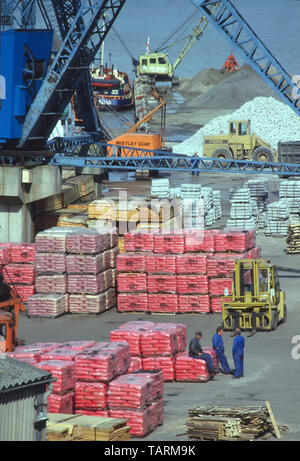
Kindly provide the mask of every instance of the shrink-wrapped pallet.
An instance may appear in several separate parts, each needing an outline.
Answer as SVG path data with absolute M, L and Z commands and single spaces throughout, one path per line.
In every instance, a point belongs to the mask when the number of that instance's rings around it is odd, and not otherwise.
M 37 252 L 35 258 L 35 267 L 36 271 L 40 274 L 61 273 L 65 273 L 66 269 L 66 255 L 63 253 Z
M 96 344 L 92 347 L 80 352 L 75 358 L 77 380 L 81 381 L 102 382 L 107 383 L 118 375 L 118 369 L 116 353 L 115 353 L 110 350 L 105 350 Z
M 74 391 L 70 391 L 63 395 L 52 393 L 49 395 L 48 400 L 48 413 L 56 413 L 69 414 L 73 414 L 74 410 Z
M 82 413 L 86 415 L 85 410 L 94 410 L 92 411 L 107 410 L 107 396 L 108 386 L 106 383 L 94 382 L 89 382 L 77 381 L 75 385 L 75 410 L 82 410 Z
M 77 230 L 68 235 L 66 239 L 66 250 L 70 253 L 78 253 L 97 254 L 102 252 L 110 248 L 110 237 L 108 233 L 104 231 L 99 232 L 89 229 L 77 229 Z
M 179 231 L 174 231 L 172 232 L 163 232 L 154 234 L 154 253 L 184 253 L 185 249 L 184 234 Z
M 66 236 L 70 233 L 74 232 L 74 230 L 69 228 L 57 227 L 54 227 L 38 233 L 35 238 L 36 252 L 47 252 L 64 253 L 66 250 Z
M 120 328 L 110 331 L 110 341 L 127 341 L 129 344 L 131 355 L 136 356 L 141 356 L 141 337 L 142 333 L 149 330 L 155 326 L 155 323 L 146 321 L 133 321 L 131 322 L 127 322 L 119 327 Z
M 206 274 L 206 264 L 207 256 L 203 254 L 191 254 L 185 253 L 177 256 L 176 261 L 176 273 L 179 274 Z
M 117 275 L 117 283 L 118 291 L 121 292 L 130 292 L 128 293 L 137 292 L 147 292 L 147 277 L 145 273 L 120 273 L 118 274 Z
M 148 295 L 148 311 L 150 312 L 177 313 L 178 311 L 178 298 L 177 294 L 167 294 L 157 293 L 153 293 Z
M 163 398 L 164 392 L 164 385 L 163 372 L 160 370 L 140 370 L 142 371 L 134 372 L 132 374 L 133 376 L 146 377 L 151 379 L 152 381 L 152 401 L 154 401 Z
M 172 356 L 178 352 L 178 344 L 176 331 L 173 329 L 164 330 L 166 329 L 160 329 L 159 326 L 155 326 L 152 330 L 142 333 L 141 338 L 141 352 L 143 357 L 156 356 Z
M 65 347 L 61 346 L 57 348 L 41 354 L 41 361 L 46 361 L 50 360 L 55 361 L 73 361 L 74 363 L 76 356 L 82 351 L 77 349 L 73 349 L 70 347 Z
M 153 400 L 153 379 L 145 376 L 142 377 L 131 374 L 120 376 L 109 383 L 108 390 L 108 405 L 110 410 L 124 408 L 126 409 L 141 410 L 145 409 Z
M 131 231 L 133 232 L 128 232 L 124 234 L 124 247 L 126 252 L 135 251 L 139 251 L 154 252 L 154 238 L 155 232 L 151 231 L 152 232 L 144 231 Z
M 35 286 L 33 285 L 24 285 L 12 284 L 8 284 L 11 286 L 21 299 L 23 303 L 27 303 L 29 298 L 30 297 L 35 294 Z
M 117 341 L 113 342 L 97 342 L 95 345 L 96 348 L 100 348 L 104 351 L 112 351 L 116 355 L 117 367 L 117 373 L 120 375 L 127 373 L 128 369 L 129 369 L 131 356 L 130 352 L 129 343 L 126 341 Z
M 3 276 L 4 282 L 8 283 L 19 284 L 34 285 L 35 275 L 35 270 L 33 265 L 29 264 L 12 264 L 12 263 L 5 266 L 5 270 L 3 272 Z
M 36 276 L 35 281 L 35 287 L 36 293 L 54 293 L 63 294 L 67 293 L 68 288 L 67 287 L 67 275 L 63 273 L 62 274 L 48 275 L 40 275 Z
M 172 356 L 158 356 L 154 357 L 143 357 L 142 362 L 143 370 L 151 370 L 158 369 L 163 371 L 164 382 L 171 382 L 175 380 L 175 358 Z
M 129 253 L 122 253 L 117 256 L 117 260 L 116 267 L 117 271 L 126 272 L 145 272 L 145 255 L 143 254 Z
M 209 280 L 209 292 L 211 296 L 223 296 L 226 289 L 227 291 L 228 289 L 228 295 L 232 295 L 232 285 L 233 281 L 232 278 L 213 278 Z
M 96 275 L 68 275 L 68 293 L 75 293 L 97 294 L 105 291 L 112 286 L 112 274 L 111 269 L 109 269 Z
M 52 377 L 57 380 L 53 383 L 53 393 L 63 395 L 69 391 L 74 389 L 76 382 L 76 378 L 75 361 L 50 360 L 38 362 L 35 366 L 51 373 Z
M 177 291 L 177 281 L 176 276 L 175 274 L 171 275 L 163 275 L 149 274 L 151 275 L 147 275 L 147 285 L 148 293 L 176 293 Z
M 209 291 L 208 277 L 205 275 L 177 275 L 177 290 L 178 294 L 207 294 Z
M 155 429 L 155 419 L 154 411 L 153 407 L 149 406 L 143 410 L 128 410 L 124 409 L 114 410 L 110 410 L 110 417 L 114 418 L 127 419 L 127 425 L 130 426 L 130 435 L 137 437 L 144 437 Z
M 12 244 L 10 252 L 11 260 L 12 263 L 21 263 L 23 264 L 28 263 L 32 264 L 35 260 L 35 255 L 36 251 L 35 244 L 32 244 L 23 243 L 19 244 Z
M 119 312 L 148 312 L 148 293 L 136 293 L 132 294 L 128 293 L 119 293 L 117 297 L 117 304 Z
M 110 264 L 109 257 L 105 258 L 102 254 L 95 255 L 83 254 L 70 254 L 66 256 L 66 272 L 69 274 L 82 274 L 86 275 L 88 274 L 95 275 L 106 270 L 110 268 Z
M 199 294 L 193 295 L 192 293 L 188 295 L 178 295 L 178 311 L 181 313 L 210 313 L 210 297 L 208 294 L 204 295 Z
M 176 255 L 168 254 L 158 254 L 150 253 L 145 256 L 145 271 L 150 274 L 174 274 L 176 269 Z
M 48 317 L 53 318 L 62 315 L 67 311 L 68 307 L 68 295 L 56 294 L 36 294 L 29 297 L 28 300 L 28 308 L 27 313 L 29 317 Z

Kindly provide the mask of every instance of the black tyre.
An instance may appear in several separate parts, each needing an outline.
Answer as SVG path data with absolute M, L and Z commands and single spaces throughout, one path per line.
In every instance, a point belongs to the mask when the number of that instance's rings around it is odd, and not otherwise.
M 213 158 L 222 159 L 233 159 L 233 155 L 231 151 L 227 148 L 219 148 L 214 151 L 212 156 Z M 229 164 L 226 162 L 225 162 L 221 164 L 223 165 L 221 166 L 225 167 Z
M 275 309 L 271 311 L 271 330 L 273 331 L 277 329 L 278 323 L 278 314 L 277 309 L 276 311 Z
M 252 158 L 253 161 L 268 162 L 274 162 L 275 160 L 274 155 L 271 149 L 267 147 L 259 147 L 254 150 Z

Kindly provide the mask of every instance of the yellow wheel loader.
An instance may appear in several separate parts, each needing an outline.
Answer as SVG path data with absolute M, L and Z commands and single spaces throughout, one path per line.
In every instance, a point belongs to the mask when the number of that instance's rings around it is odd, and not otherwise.
M 259 330 L 264 331 L 268 331 L 275 330 L 279 323 L 285 322 L 287 318 L 287 309 L 285 303 L 285 293 L 280 289 L 280 285 L 276 267 L 272 264 L 263 260 L 253 259 L 243 259 L 235 261 L 233 281 L 232 295 L 228 296 L 226 289 L 222 301 L 222 317 L 224 330 L 232 330 L 236 328 L 243 330 L 250 330 L 254 333 Z
M 278 162 L 278 153 L 272 149 L 270 145 L 257 136 L 255 133 L 251 133 L 250 120 L 229 120 L 228 134 L 206 135 L 203 139 L 203 157 L 245 160 L 250 160 L 264 162 Z

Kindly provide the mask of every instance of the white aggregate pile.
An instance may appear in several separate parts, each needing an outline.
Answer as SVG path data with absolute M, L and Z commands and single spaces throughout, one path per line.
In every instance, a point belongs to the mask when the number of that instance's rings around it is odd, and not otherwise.
M 298 139 L 300 130 L 300 119 L 289 106 L 271 97 L 257 97 L 252 100 L 247 102 L 237 110 L 229 114 L 217 117 L 212 120 L 196 132 L 193 136 L 179 144 L 174 148 L 174 152 L 189 155 L 193 155 L 196 151 L 201 157 L 203 153 L 202 144 L 204 135 L 214 135 L 223 133 L 228 134 L 228 124 L 229 120 L 251 120 L 251 133 L 255 133 L 276 150 L 279 141 L 289 141 L 292 139 Z

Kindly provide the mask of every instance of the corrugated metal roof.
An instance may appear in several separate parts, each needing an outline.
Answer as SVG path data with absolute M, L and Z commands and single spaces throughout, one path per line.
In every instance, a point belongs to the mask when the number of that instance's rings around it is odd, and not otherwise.
M 0 393 L 8 390 L 35 383 L 46 381 L 52 378 L 51 373 L 45 371 L 28 364 L 6 356 L 4 354 L 0 356 Z

